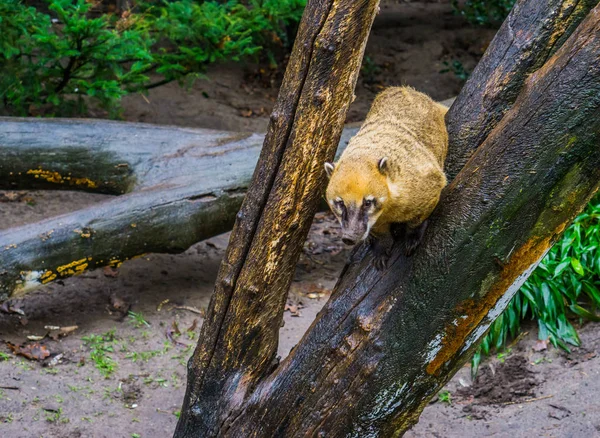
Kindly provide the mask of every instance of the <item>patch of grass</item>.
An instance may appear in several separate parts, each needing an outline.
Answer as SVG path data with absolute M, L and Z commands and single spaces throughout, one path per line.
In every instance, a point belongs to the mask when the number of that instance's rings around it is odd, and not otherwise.
M 438 393 L 438 401 L 439 401 L 446 404 L 451 405 L 452 403 L 451 397 L 451 393 L 449 391 L 445 390 Z
M 493 349 L 501 350 L 510 338 L 515 339 L 519 333 L 522 320 L 529 319 L 537 322 L 539 339 L 548 340 L 555 346 L 570 352 L 569 345 L 580 346 L 580 340 L 572 322 L 600 321 L 600 197 L 596 197 L 575 220 L 544 258 L 504 311 L 491 326 L 488 334 L 482 341 L 473 357 L 472 364 L 473 374 L 477 371 L 482 355 L 488 355 Z
M 46 412 L 45 415 L 45 420 L 50 423 L 69 423 L 69 418 L 63 416 L 63 410 L 64 409 L 60 408 L 55 412 Z
M 145 326 L 149 327 L 150 323 L 146 321 L 142 313 L 141 312 L 135 313 L 137 312 L 128 311 L 129 322 L 137 328 L 141 328 Z
M 0 352 L 0 361 L 6 361 L 12 358 L 13 356 L 9 354 L 2 352 Z
M 150 351 L 135 352 L 131 352 L 126 355 L 126 358 L 131 360 L 134 362 L 141 361 L 139 360 L 146 362 L 152 358 L 163 354 L 161 350 L 148 350 Z
M 158 386 L 167 387 L 169 386 L 167 380 L 168 379 L 157 377 L 158 378 L 148 377 L 144 379 L 144 383 L 147 385 L 155 384 Z
M 95 335 L 93 334 L 82 338 L 86 346 L 90 347 L 90 359 L 94 362 L 95 366 L 105 378 L 107 378 L 114 373 L 117 367 L 117 363 L 111 356 L 114 351 L 113 343 L 115 339 L 115 331 L 111 330 L 101 335 Z

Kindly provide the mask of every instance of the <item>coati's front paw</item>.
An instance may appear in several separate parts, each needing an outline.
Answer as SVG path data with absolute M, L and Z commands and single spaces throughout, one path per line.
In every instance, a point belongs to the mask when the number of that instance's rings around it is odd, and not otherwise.
M 383 252 L 374 255 L 374 264 L 375 268 L 379 271 L 381 271 L 385 270 L 388 266 L 388 265 L 391 255 L 389 252 Z
M 407 227 L 405 239 L 406 249 L 405 255 L 408 257 L 412 256 L 423 239 L 424 234 L 427 227 L 428 221 L 426 220 L 415 228 Z
M 371 236 L 369 239 L 374 258 L 373 262 L 376 269 L 380 271 L 384 270 L 387 268 L 391 255 L 391 244 L 388 242 L 382 242 L 375 238 Z

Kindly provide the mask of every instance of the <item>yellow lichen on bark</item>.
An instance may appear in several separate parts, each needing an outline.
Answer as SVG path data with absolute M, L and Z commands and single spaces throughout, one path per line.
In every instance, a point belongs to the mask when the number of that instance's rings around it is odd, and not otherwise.
M 64 176 L 57 172 L 53 171 L 45 170 L 41 168 L 36 169 L 29 169 L 27 172 L 28 175 L 32 175 L 36 178 L 40 178 L 46 180 L 47 182 L 59 184 L 69 183 L 71 185 L 84 185 L 90 188 L 96 188 L 98 187 L 97 183 L 87 178 L 83 178 L 68 176 Z

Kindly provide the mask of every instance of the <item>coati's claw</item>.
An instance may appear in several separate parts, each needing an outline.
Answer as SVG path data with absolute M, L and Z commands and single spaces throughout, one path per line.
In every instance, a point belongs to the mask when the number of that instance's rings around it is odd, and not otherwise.
M 389 260 L 391 256 L 391 242 L 385 241 L 381 241 L 370 235 L 369 240 L 370 246 L 373 252 L 374 256 L 374 265 L 377 270 L 381 271 L 386 269 L 388 265 Z
M 375 268 L 379 271 L 381 271 L 385 270 L 388 266 L 388 265 L 390 258 L 390 254 L 386 253 L 381 253 L 383 254 L 376 254 L 374 258 L 374 264 Z
M 428 221 L 426 220 L 418 226 L 414 228 L 407 227 L 405 240 L 406 244 L 406 249 L 405 253 L 407 257 L 412 256 L 423 239 L 424 234 L 427 227 Z

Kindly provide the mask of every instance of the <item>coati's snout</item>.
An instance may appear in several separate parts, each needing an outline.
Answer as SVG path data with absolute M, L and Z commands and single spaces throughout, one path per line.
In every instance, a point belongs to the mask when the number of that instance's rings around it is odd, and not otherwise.
M 367 237 L 369 233 L 368 216 L 362 209 L 353 204 L 348 205 L 342 204 L 340 207 L 343 213 L 337 218 L 339 218 L 342 230 L 341 238 L 342 242 L 348 245 L 354 245 Z
M 348 245 L 354 245 L 368 237 L 370 232 L 383 210 L 383 204 L 387 198 L 387 187 L 385 183 L 385 178 L 378 182 L 378 178 L 374 178 L 369 174 L 375 172 L 379 175 L 386 162 L 385 158 L 372 164 L 373 169 L 368 169 L 368 172 L 363 171 L 361 176 L 356 169 L 347 167 L 336 171 L 336 166 L 332 163 L 326 163 L 325 169 L 330 179 L 327 191 L 327 200 L 333 212 L 338 219 L 341 226 L 341 241 Z

